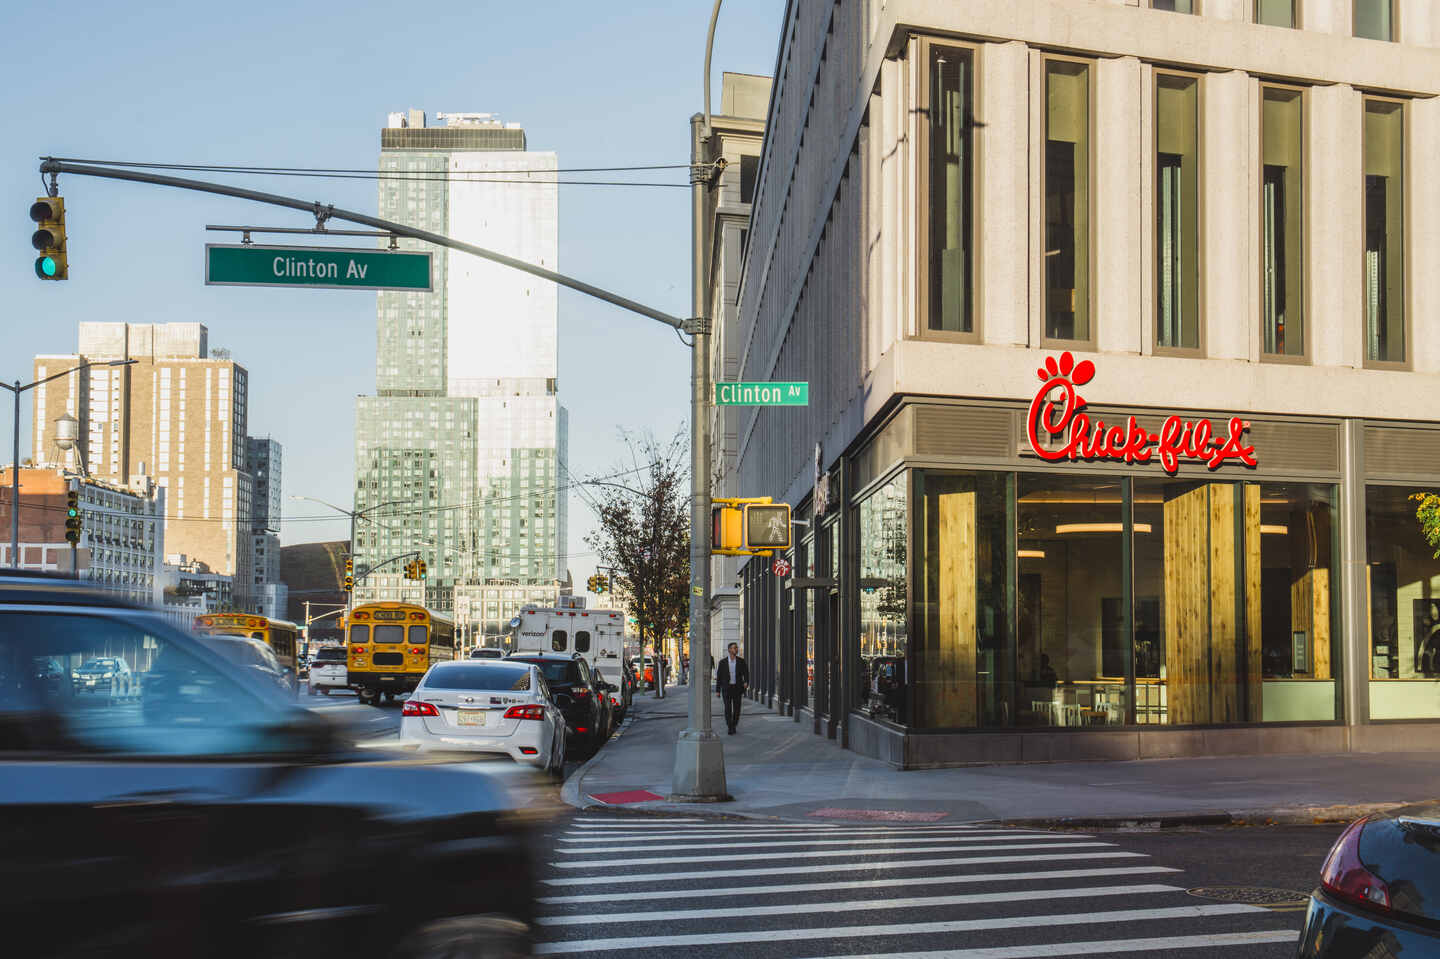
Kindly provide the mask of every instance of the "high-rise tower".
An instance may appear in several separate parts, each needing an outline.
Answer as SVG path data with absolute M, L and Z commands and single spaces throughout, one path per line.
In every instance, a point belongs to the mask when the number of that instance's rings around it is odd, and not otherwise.
M 376 397 L 361 397 L 357 406 L 355 510 L 373 510 L 356 527 L 356 566 L 367 568 L 408 553 L 419 553 L 429 566 L 423 596 L 432 607 L 457 610 L 473 621 L 470 635 L 499 634 L 521 600 L 551 597 L 567 575 L 565 497 L 561 494 L 566 444 L 565 412 L 558 402 L 557 296 L 554 285 L 460 252 L 435 251 L 432 293 L 381 292 L 378 299 Z M 381 137 L 379 215 L 552 268 L 558 260 L 556 158 L 552 152 L 527 152 L 524 131 L 486 114 L 436 114 L 446 126 L 427 127 L 424 112 L 392 113 Z M 400 562 L 362 580 L 356 599 L 419 598 L 421 586 L 399 581 Z M 429 248 L 413 241 L 401 240 L 405 248 Z

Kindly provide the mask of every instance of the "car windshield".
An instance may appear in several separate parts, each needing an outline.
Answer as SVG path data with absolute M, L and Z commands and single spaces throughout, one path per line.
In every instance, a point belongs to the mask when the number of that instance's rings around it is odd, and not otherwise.
M 578 669 L 574 661 L 523 660 L 538 666 L 547 682 L 555 684 L 573 684 L 579 680 Z
M 346 658 L 344 649 L 339 648 L 326 648 L 316 652 L 313 662 L 317 665 L 324 665 L 343 664 Z
M 522 691 L 531 689 L 530 669 L 518 664 L 476 664 L 468 663 L 461 665 L 442 665 L 433 669 L 422 685 L 428 689 L 462 690 Z
M 256 666 L 267 669 L 276 669 L 277 664 L 267 659 L 263 648 L 257 644 L 242 638 L 228 639 L 217 637 L 206 637 L 202 641 L 208 646 L 238 665 L 247 666 Z
M 83 671 L 97 671 L 117 668 L 116 667 L 115 661 L 110 659 L 97 659 L 85 663 L 80 669 Z

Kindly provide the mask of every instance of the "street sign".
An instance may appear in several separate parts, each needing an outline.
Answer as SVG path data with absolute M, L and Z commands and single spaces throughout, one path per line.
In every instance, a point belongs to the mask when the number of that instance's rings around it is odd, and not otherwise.
M 716 382 L 715 387 L 715 402 L 717 406 L 808 406 L 808 382 Z
M 431 291 L 431 253 L 425 252 L 362 249 L 206 244 L 206 285 L 305 287 L 344 289 Z
M 787 576 L 791 570 L 791 565 L 785 558 L 781 557 L 774 560 L 772 567 L 772 571 L 776 576 L 783 577 Z

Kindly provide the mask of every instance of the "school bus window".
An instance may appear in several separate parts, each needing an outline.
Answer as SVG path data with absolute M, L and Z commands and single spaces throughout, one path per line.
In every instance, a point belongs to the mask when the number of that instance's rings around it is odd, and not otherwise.
M 422 625 L 413 625 L 409 627 L 409 644 L 422 645 L 426 643 L 426 627 Z
M 403 626 L 388 624 L 377 624 L 374 628 L 374 643 L 379 644 L 396 644 L 403 643 L 405 634 Z
M 351 627 L 350 636 L 351 641 L 355 643 L 366 643 L 369 641 L 370 627 L 367 625 L 355 625 Z

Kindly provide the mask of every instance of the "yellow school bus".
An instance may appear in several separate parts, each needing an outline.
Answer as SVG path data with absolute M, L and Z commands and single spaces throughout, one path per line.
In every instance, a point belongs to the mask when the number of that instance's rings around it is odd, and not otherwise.
M 196 616 L 193 625 L 194 632 L 201 635 L 220 635 L 241 636 L 263 640 L 271 649 L 282 667 L 289 669 L 293 688 L 298 688 L 299 627 L 294 623 L 241 613 L 216 613 Z
M 356 689 L 362 701 L 377 705 L 382 694 L 390 701 L 399 693 L 413 691 L 432 663 L 455 659 L 455 626 L 450 617 L 414 604 L 395 602 L 374 602 L 355 607 L 345 621 L 349 686 Z

